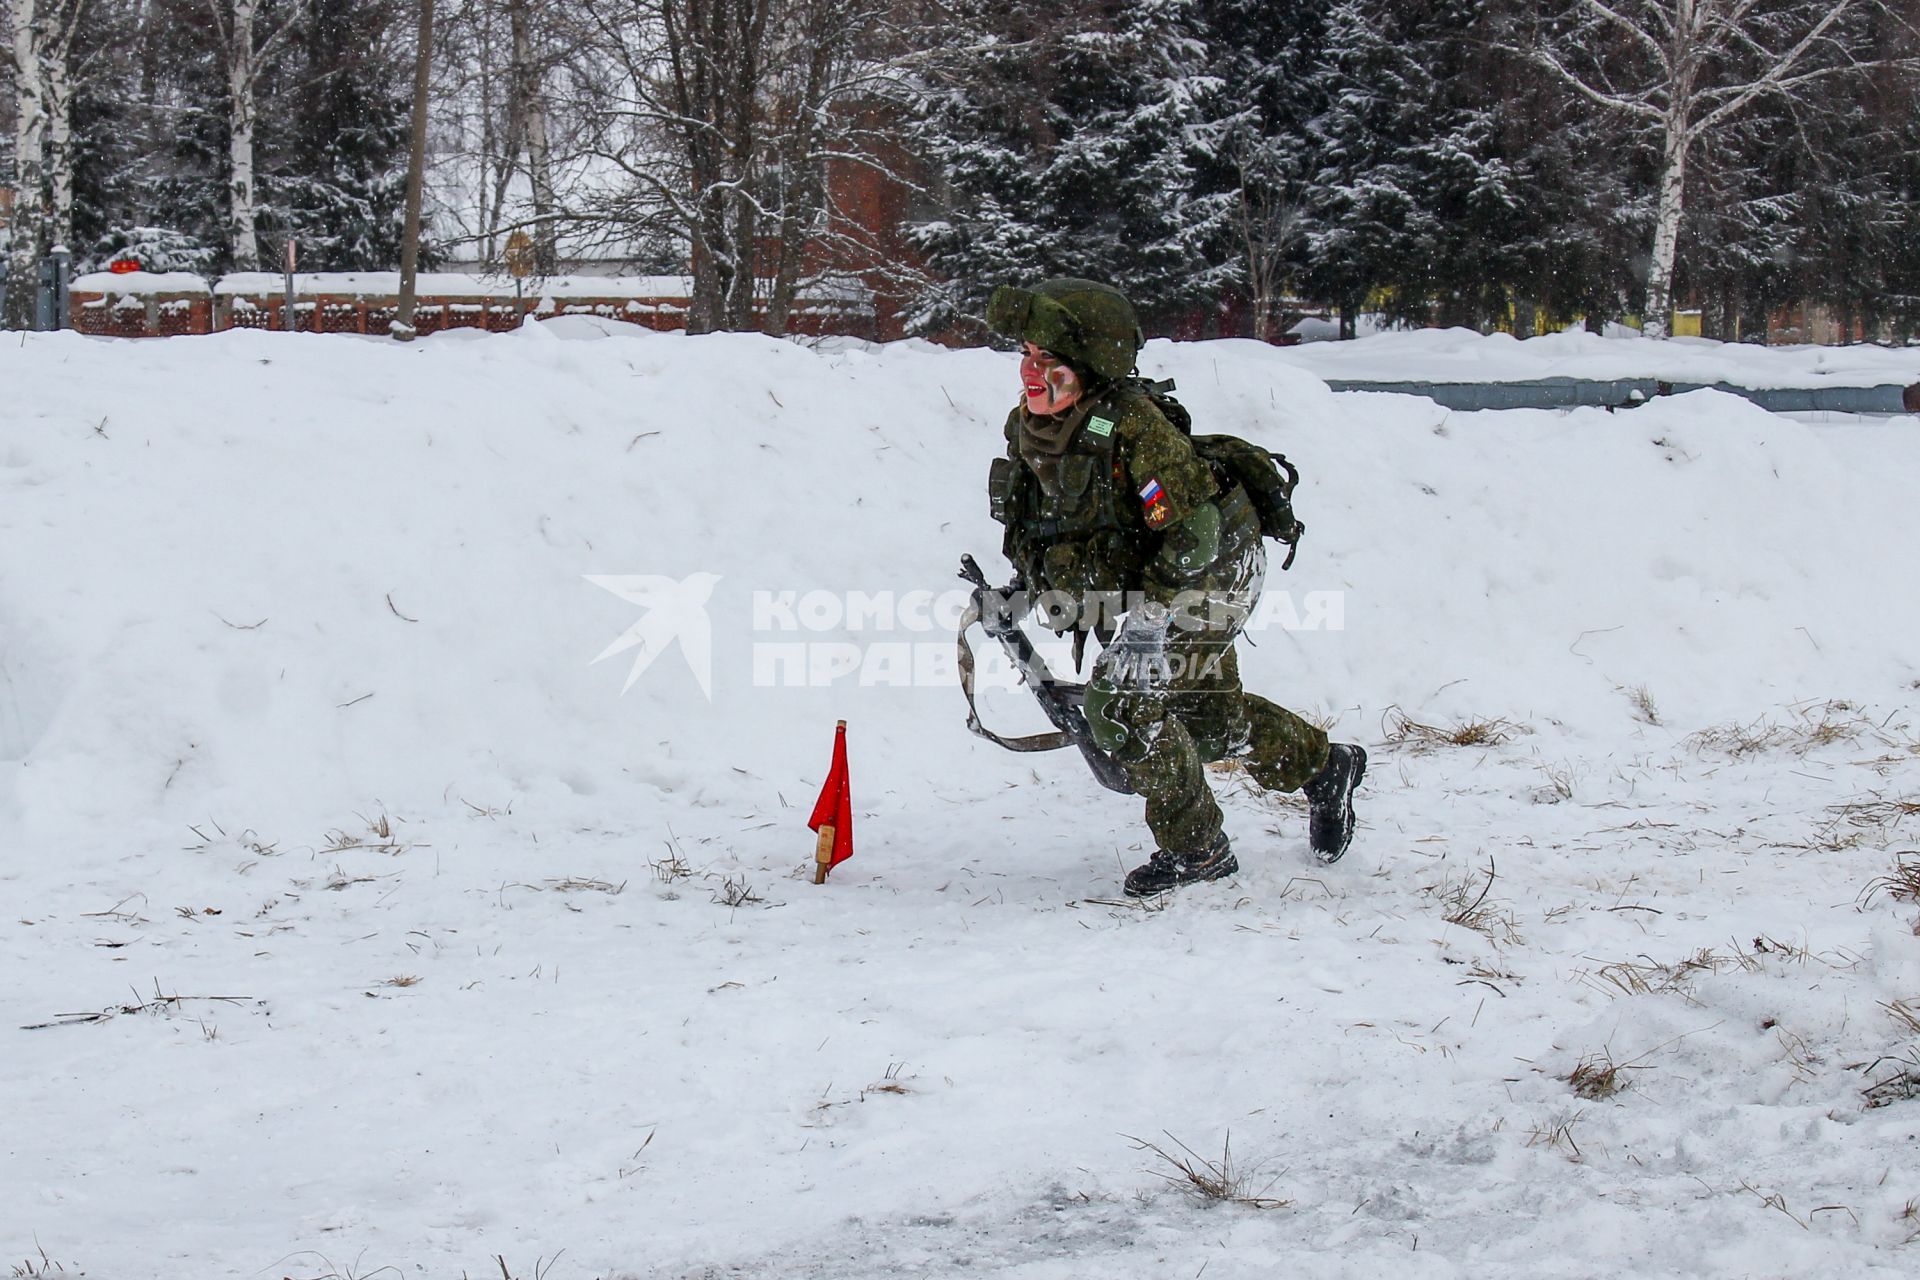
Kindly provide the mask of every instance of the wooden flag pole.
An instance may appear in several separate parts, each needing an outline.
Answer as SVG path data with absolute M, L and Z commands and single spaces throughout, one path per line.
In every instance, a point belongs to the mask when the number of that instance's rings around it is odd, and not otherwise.
M 820 827 L 816 844 L 815 857 L 816 865 L 814 883 L 820 885 L 825 883 L 831 866 L 835 835 L 835 825 L 828 823 Z

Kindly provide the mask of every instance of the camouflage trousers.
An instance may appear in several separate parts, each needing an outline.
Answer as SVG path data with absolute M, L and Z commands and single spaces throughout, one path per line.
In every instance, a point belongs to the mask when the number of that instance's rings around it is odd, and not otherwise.
M 1088 694 L 1088 714 L 1102 745 L 1122 765 L 1135 792 L 1146 801 L 1145 819 L 1161 849 L 1182 854 L 1206 849 L 1222 829 L 1222 813 L 1207 780 L 1205 764 L 1222 759 L 1238 759 L 1263 789 L 1293 792 L 1317 774 L 1327 762 L 1329 745 L 1325 732 L 1288 710 L 1242 689 L 1232 634 L 1205 630 L 1174 636 L 1167 646 L 1172 676 L 1163 685 L 1149 689 L 1104 686 L 1097 678 Z

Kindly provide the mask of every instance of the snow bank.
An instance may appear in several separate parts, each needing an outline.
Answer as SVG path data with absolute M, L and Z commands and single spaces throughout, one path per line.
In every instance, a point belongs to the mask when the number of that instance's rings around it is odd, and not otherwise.
M 134 345 L 50 333 L 0 345 L 0 958 L 11 1159 L 0 1170 L 0 1247 L 103 1275 L 395 1268 L 437 1274 L 567 1256 L 557 1275 L 1165 1275 L 1898 1273 L 1915 1104 L 1862 1110 L 1863 1063 L 1906 1051 L 1882 1004 L 1920 999 L 1911 906 L 1865 889 L 1888 869 L 1900 817 L 1847 804 L 1914 794 L 1915 597 L 1893 586 L 1920 522 L 1906 491 L 1920 459 L 1912 422 L 1809 426 L 1706 391 L 1623 412 L 1448 414 L 1418 399 L 1329 394 L 1288 352 L 1250 343 L 1151 344 L 1145 371 L 1175 377 L 1198 422 L 1283 448 L 1302 470 L 1307 542 L 1271 597 L 1339 630 L 1263 630 L 1243 656 L 1247 682 L 1375 751 L 1357 850 L 1335 869 L 1308 864 L 1299 809 L 1220 777 L 1244 873 L 1152 911 L 1107 905 L 1143 834 L 1131 806 L 1095 791 L 1068 754 L 1015 758 L 970 737 L 938 663 L 952 636 L 907 596 L 948 590 L 961 552 L 998 559 L 982 486 L 1016 378 L 1007 354 L 666 334 L 578 318 L 413 343 L 246 332 Z M 859 847 L 824 890 L 796 879 L 836 717 L 849 720 Z M 1123 1133 L 1169 1145 L 1163 1131 L 1216 1158 L 1225 1138 L 1278 1209 L 1188 1205 Z M 596 664 L 671 586 L 710 621 L 710 682 L 663 632 Z M 1583 1100 L 1564 1077 L 1599 1054 L 1633 1066 L 1626 1093 Z M 1492 720 L 1488 746 L 1423 750 L 1401 717 L 1439 729 Z M 987 715 L 1008 730 L 1034 722 L 1017 689 L 994 692 Z
M 1920 348 L 1885 348 L 1872 345 L 1771 347 L 1694 338 L 1656 340 L 1635 336 L 1594 335 L 1578 329 L 1526 339 L 1459 328 L 1386 332 L 1348 342 L 1312 342 L 1281 350 L 1280 360 L 1329 380 L 1517 381 L 1551 377 L 1592 379 L 1643 378 L 1706 384 L 1723 383 L 1750 388 L 1895 385 L 1908 386 L 1920 380 Z

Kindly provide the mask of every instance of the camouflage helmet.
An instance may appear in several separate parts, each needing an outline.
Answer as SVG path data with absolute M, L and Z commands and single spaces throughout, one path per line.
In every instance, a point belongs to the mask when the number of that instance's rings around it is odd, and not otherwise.
M 994 291 L 987 310 L 987 323 L 993 331 L 1043 348 L 1101 381 L 1116 381 L 1134 370 L 1136 355 L 1144 341 L 1135 309 L 1123 294 L 1111 286 L 1083 279 L 1055 278 L 1041 282 L 1031 290 L 1002 286 Z

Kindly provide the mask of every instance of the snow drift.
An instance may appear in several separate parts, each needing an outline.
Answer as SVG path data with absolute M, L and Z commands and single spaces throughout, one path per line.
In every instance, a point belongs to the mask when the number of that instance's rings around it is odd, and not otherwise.
M 1313 629 L 1265 628 L 1242 657 L 1247 684 L 1377 751 L 1355 853 L 1333 870 L 1308 869 L 1300 813 L 1222 774 L 1244 874 L 1149 912 L 1105 904 L 1143 834 L 1130 807 L 1094 790 L 1071 753 L 1014 758 L 966 734 L 937 610 L 900 607 L 948 591 L 962 551 L 998 561 L 982 484 L 1015 383 L 1008 355 L 668 334 L 566 319 L 497 338 L 449 335 L 415 344 L 242 333 L 139 345 L 43 334 L 0 347 L 0 944 L 9 974 L 4 1079 L 14 1123 L 0 1193 L 0 1246 L 102 1274 L 253 1274 L 264 1268 L 526 1269 L 564 1249 L 571 1274 L 1173 1273 L 1488 1274 L 1895 1272 L 1898 1260 L 1915 1103 L 1861 1108 L 1909 1042 L 1880 1007 L 1920 999 L 1910 904 L 1871 886 L 1888 871 L 1910 795 L 1919 600 L 1896 584 L 1920 535 L 1913 422 L 1799 423 L 1707 391 L 1624 412 L 1450 414 L 1418 399 L 1331 394 L 1289 354 L 1250 343 L 1150 344 L 1142 370 L 1175 379 L 1198 422 L 1282 449 L 1303 471 L 1301 559 L 1268 587 Z M 795 879 L 836 717 L 849 720 L 860 846 L 824 890 Z M 1281 1209 L 1189 1205 L 1153 1177 L 1165 1132 L 1216 1158 L 1225 1137 Z M 610 582 L 694 591 L 712 636 L 704 683 L 697 635 L 656 632 L 596 663 L 646 612 Z M 1609 1054 L 1632 1088 L 1582 1101 L 1566 1077 Z M 1024 694 L 1002 689 L 988 712 L 1019 728 Z

